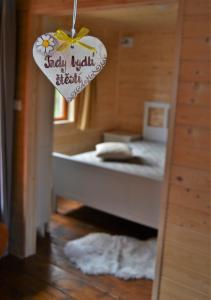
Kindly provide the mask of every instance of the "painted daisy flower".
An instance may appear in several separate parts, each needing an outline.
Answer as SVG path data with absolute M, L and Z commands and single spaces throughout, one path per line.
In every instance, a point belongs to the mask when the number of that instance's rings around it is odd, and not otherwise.
M 41 36 L 37 38 L 36 44 L 37 50 L 44 54 L 48 54 L 53 51 L 57 43 L 56 39 L 51 35 L 49 34 L 44 34 Z

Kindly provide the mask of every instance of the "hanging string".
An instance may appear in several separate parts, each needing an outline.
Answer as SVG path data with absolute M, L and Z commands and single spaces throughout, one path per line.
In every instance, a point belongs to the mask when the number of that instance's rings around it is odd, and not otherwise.
M 76 33 L 75 24 L 76 24 L 77 10 L 77 0 L 74 0 L 73 13 L 72 22 L 72 24 L 71 35 L 73 39 Z
M 77 14 L 77 0 L 73 0 L 73 6 L 72 23 L 71 36 L 69 35 L 65 32 L 60 29 L 58 29 L 54 35 L 55 38 L 63 42 L 55 49 L 58 51 L 62 51 L 66 50 L 69 46 L 72 48 L 74 48 L 75 43 L 76 44 L 93 52 L 93 56 L 96 51 L 97 50 L 93 47 L 87 44 L 80 41 L 83 37 L 84 37 L 89 33 L 89 29 L 85 27 L 82 27 L 76 36 L 76 31 L 75 27 Z

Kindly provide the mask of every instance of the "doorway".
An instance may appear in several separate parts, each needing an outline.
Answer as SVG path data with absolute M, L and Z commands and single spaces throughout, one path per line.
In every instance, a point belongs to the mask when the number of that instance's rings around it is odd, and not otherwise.
M 118 61 L 117 71 L 119 67 L 121 71 L 116 80 L 111 78 L 110 89 L 115 94 L 111 95 L 106 94 L 106 88 L 104 92 L 99 88 L 101 92 L 101 102 L 98 101 L 94 109 L 91 113 L 92 117 L 92 125 L 97 126 L 96 133 L 93 139 L 100 141 L 103 132 L 113 130 L 116 126 L 122 130 L 129 130 L 135 133 L 141 129 L 144 107 L 142 99 L 147 99 L 151 100 L 162 99 L 167 102 L 172 100 L 172 83 L 175 77 L 174 59 L 176 44 L 177 5 L 172 6 L 168 5 L 160 5 L 159 7 L 149 6 L 140 10 L 142 16 L 138 15 L 138 8 L 130 12 L 127 8 L 127 14 L 124 10 L 118 9 L 118 15 L 115 10 L 102 11 L 82 14 L 83 20 L 92 28 L 94 20 L 102 23 L 98 28 L 103 28 L 104 38 L 108 40 L 109 45 L 113 45 L 113 51 L 110 55 L 115 63 L 116 48 L 120 47 L 119 54 L 123 58 Z M 37 125 L 36 129 L 37 135 L 36 150 L 37 156 L 36 161 L 41 165 L 37 164 L 36 171 L 37 180 L 35 189 L 37 198 L 42 199 L 45 192 L 45 199 L 51 199 L 52 195 L 51 159 L 48 154 L 51 152 L 53 132 L 52 133 L 53 113 L 54 91 L 52 87 L 42 75 L 37 73 L 37 109 L 41 114 L 37 115 Z M 158 95 L 149 83 L 144 82 L 145 88 L 141 85 L 141 97 L 137 101 L 137 94 L 133 95 L 134 89 L 126 76 L 128 67 L 127 56 L 128 46 L 123 43 L 134 43 L 134 47 L 139 43 L 141 49 L 131 55 L 135 59 L 141 52 L 144 59 L 145 69 L 143 67 L 142 74 L 147 78 L 151 77 L 151 83 L 154 79 L 152 75 L 157 73 L 162 82 L 153 82 L 157 87 Z M 54 30 L 60 22 L 68 23 L 69 18 L 65 17 L 53 17 L 41 16 L 39 23 L 40 28 L 44 28 L 48 31 Z M 150 49 L 154 48 L 155 56 L 159 52 L 157 46 L 163 43 L 159 53 L 160 54 L 160 61 L 152 66 L 151 73 L 147 74 L 147 56 L 149 59 L 148 64 L 151 63 Z M 37 211 L 37 221 L 45 211 L 50 215 L 50 208 L 48 204 L 44 210 L 42 202 Z M 115 80 L 127 86 L 129 91 L 116 88 Z M 166 12 L 168 22 L 173 22 L 170 28 L 170 24 L 163 26 L 163 16 Z M 133 104 L 127 105 L 129 97 L 136 97 L 135 101 L 136 105 Z M 167 94 L 162 83 L 169 83 L 170 87 Z M 137 33 L 137 25 L 140 19 L 143 23 L 139 25 L 143 31 Z M 145 18 L 143 11 L 151 10 L 151 15 Z M 172 30 L 171 35 L 168 31 L 160 35 L 159 31 L 165 29 Z M 43 172 L 43 166 L 48 161 L 49 166 L 44 170 L 48 173 Z M 113 31 L 113 24 L 116 24 L 117 28 L 121 28 L 121 30 Z M 131 29 L 129 30 L 128 20 L 133 20 Z M 113 102 L 113 95 L 117 95 L 119 101 Z M 59 126 L 55 130 L 59 141 Z M 125 66 L 120 67 L 120 61 L 125 61 Z M 149 31 L 144 33 L 146 26 L 149 26 Z M 41 139 L 40 132 L 46 132 Z M 116 119 L 116 111 L 121 113 Z M 170 59 L 171 47 L 173 47 L 172 56 Z M 131 13 L 131 19 L 125 17 Z M 54 147 L 60 147 L 56 141 Z M 142 108 L 137 112 L 138 105 Z M 86 146 L 88 150 L 91 145 L 87 144 Z M 175 19 L 171 18 L 175 12 Z M 100 30 L 96 29 L 96 36 Z M 57 124 L 64 128 L 64 124 Z M 172 67 L 169 62 L 172 58 Z M 112 75 L 118 73 L 111 71 Z M 106 24 L 109 24 L 107 29 L 105 29 Z M 156 34 L 152 33 L 156 28 Z M 90 136 L 86 137 L 90 142 Z M 81 140 L 84 141 L 85 134 Z M 112 37 L 109 35 L 112 30 Z M 145 51 L 142 45 L 146 46 Z M 109 105 L 106 104 L 109 98 Z M 45 126 L 48 120 L 48 127 Z M 168 58 L 166 62 L 162 60 Z M 95 109 L 98 113 L 94 114 Z M 72 152 L 73 155 L 78 152 Z M 126 22 L 122 21 L 126 18 Z M 109 85 L 109 81 L 105 82 Z M 47 179 L 47 183 L 43 184 Z M 138 42 L 139 35 L 141 36 Z M 108 108 L 107 112 L 104 110 Z M 104 84 L 100 87 L 103 88 Z

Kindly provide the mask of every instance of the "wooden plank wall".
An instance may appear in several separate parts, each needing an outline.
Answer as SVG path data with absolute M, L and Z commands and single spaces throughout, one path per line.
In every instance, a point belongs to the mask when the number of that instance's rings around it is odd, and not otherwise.
M 104 43 L 106 45 L 109 57 L 105 69 L 96 77 L 96 95 L 91 104 L 91 112 L 89 128 L 82 131 L 76 128 L 76 124 L 72 123 L 60 124 L 54 124 L 54 151 L 65 153 L 70 155 L 91 150 L 93 149 L 94 145 L 101 141 L 103 132 L 115 128 L 116 120 L 116 82 L 117 80 L 116 75 L 118 56 L 118 40 L 119 33 L 115 30 L 110 30 L 111 26 L 107 27 L 103 26 L 99 21 L 86 20 L 86 26 L 91 30 L 91 34 L 100 38 Z M 69 18 L 65 17 L 43 17 L 43 32 L 54 31 L 60 27 L 67 28 L 67 24 L 69 24 Z M 82 27 L 84 23 L 79 18 L 77 26 L 78 28 Z
M 168 201 L 164 239 L 164 248 L 161 277 L 161 282 L 159 300 L 208 300 L 210 296 L 209 292 L 210 284 L 210 267 L 209 262 L 211 253 L 210 248 L 210 213 L 211 201 L 209 177 L 210 173 L 210 156 L 211 151 L 210 144 L 211 132 L 210 115 L 210 56 L 211 52 L 210 47 L 211 35 L 210 30 L 211 0 L 185 0 L 183 8 L 182 35 L 178 95 L 176 107 L 176 122 L 173 136 L 174 136 L 172 159 L 169 163 L 170 173 Z
M 73 155 L 75 154 L 84 152 L 94 150 L 94 146 L 102 141 L 102 132 L 99 130 L 95 130 L 91 129 L 82 131 L 73 127 L 67 126 L 70 124 L 58 124 L 54 126 L 53 151 L 56 152 L 63 153 L 69 155 Z
M 91 122 L 91 131 L 89 130 L 82 132 L 74 128 L 73 124 L 54 125 L 54 151 L 72 154 L 82 151 L 87 151 L 94 147 L 92 146 L 100 141 L 100 137 L 104 131 L 114 129 L 138 133 L 142 132 L 144 101 L 157 101 L 172 102 L 172 87 L 174 66 L 175 46 L 176 42 L 174 25 L 164 31 L 157 30 L 156 32 L 151 30 L 147 32 L 147 26 L 144 32 L 142 26 L 135 31 L 128 26 L 128 31 L 121 31 L 121 24 L 102 21 L 98 19 L 87 18 L 85 23 L 91 30 L 93 35 L 98 36 L 106 45 L 108 52 L 108 61 L 106 66 L 102 73 L 96 78 L 97 86 L 96 101 L 92 107 Z M 45 27 L 48 32 L 50 23 L 54 26 L 53 31 L 59 26 L 67 27 L 68 22 L 67 18 L 45 17 Z M 121 39 L 126 36 L 132 37 L 134 41 L 133 47 L 121 47 Z M 79 23 L 83 23 L 81 19 L 79 19 Z
M 84 9 L 87 11 L 95 9 L 106 9 L 111 8 L 111 9 L 120 7 L 124 6 L 125 8 L 128 7 L 134 6 L 135 7 L 138 5 L 144 5 L 165 4 L 171 4 L 177 2 L 177 0 L 100 0 L 102 1 L 96 0 L 80 0 L 79 7 L 79 13 L 81 8 L 83 11 Z M 68 0 L 30 0 L 31 4 L 31 10 L 34 14 L 47 15 L 53 15 L 54 17 L 56 11 L 56 15 L 69 15 L 71 14 L 70 7 L 70 1 Z M 20 2 L 25 2 L 28 0 L 17 0 Z
M 170 103 L 172 102 L 172 90 L 175 49 L 176 41 L 175 32 L 168 32 L 168 27 L 165 32 L 143 32 L 140 27 L 140 32 L 120 32 L 120 39 L 125 36 L 133 37 L 134 41 L 134 45 L 130 48 L 119 46 L 119 53 L 118 57 L 119 61 L 118 66 L 118 113 L 117 111 L 118 122 L 117 127 L 121 130 L 129 131 L 138 133 L 142 132 L 143 124 L 144 102 L 147 101 L 160 101 Z
M 97 25 L 93 25 L 89 27 L 92 28 L 93 35 L 99 37 L 103 42 L 106 46 L 108 54 L 108 59 L 105 67 L 101 73 L 96 77 L 96 100 L 92 108 L 91 127 L 103 131 L 114 129 L 116 126 L 117 99 L 116 93 L 117 91 L 117 76 L 118 54 L 118 43 L 119 41 L 118 36 L 118 32 L 115 27 L 111 30 L 110 26 L 102 28 L 100 24 L 93 22 Z

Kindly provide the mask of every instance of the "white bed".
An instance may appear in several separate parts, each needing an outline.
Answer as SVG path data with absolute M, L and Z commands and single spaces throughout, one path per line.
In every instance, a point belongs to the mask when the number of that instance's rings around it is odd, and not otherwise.
M 164 174 L 165 146 L 163 143 L 158 143 L 147 141 L 138 141 L 129 144 L 133 151 L 135 158 L 130 162 L 105 162 L 96 156 L 94 151 L 71 156 L 66 155 L 59 153 L 53 153 L 53 164 L 54 194 L 80 201 L 89 206 L 154 228 L 158 228 L 160 199 L 161 189 Z
M 166 150 L 165 143 L 167 135 L 167 131 L 165 127 L 161 132 L 161 137 L 160 141 L 153 142 L 149 140 L 136 141 L 129 144 L 133 150 L 134 158 L 132 162 L 106 162 L 95 156 L 95 151 L 88 152 L 72 156 L 59 153 L 53 153 L 53 177 L 54 195 L 58 195 L 67 198 L 77 200 L 88 206 L 98 209 L 129 220 L 154 228 L 158 228 L 160 211 L 160 205 L 161 191 L 164 174 L 164 170 Z M 150 129 L 145 118 L 145 127 L 147 135 Z M 159 141 L 159 134 L 156 127 L 155 134 Z M 150 131 L 151 137 L 154 131 Z
M 131 160 L 123 162 L 119 161 L 104 161 L 96 156 L 95 151 L 87 152 L 71 156 L 70 159 L 74 161 L 96 166 L 118 172 L 124 173 L 130 175 L 139 176 L 160 181 L 164 180 L 163 179 L 164 172 L 165 152 L 165 144 L 161 143 L 154 142 L 148 141 L 141 140 L 128 143 L 129 146 L 132 150 L 134 158 Z

